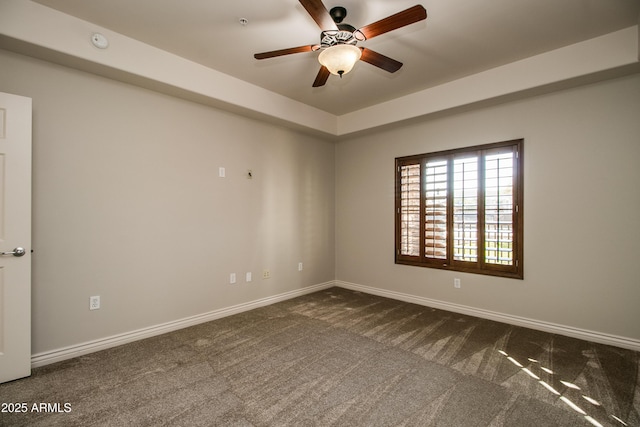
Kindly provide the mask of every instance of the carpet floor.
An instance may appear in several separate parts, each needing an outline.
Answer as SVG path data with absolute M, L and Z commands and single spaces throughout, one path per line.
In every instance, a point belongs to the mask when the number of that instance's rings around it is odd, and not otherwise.
M 0 385 L 0 403 L 26 403 L 26 413 L 0 412 L 1 426 L 430 426 L 617 426 L 640 426 L 640 353 L 632 351 L 542 332 L 338 288 L 333 288 L 152 338 L 35 369 L 31 377 Z

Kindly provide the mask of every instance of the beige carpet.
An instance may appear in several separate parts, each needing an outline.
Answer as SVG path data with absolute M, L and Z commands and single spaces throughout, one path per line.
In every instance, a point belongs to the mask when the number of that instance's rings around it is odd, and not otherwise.
M 0 402 L 27 402 L 28 413 L 0 413 L 0 426 L 455 426 L 640 426 L 639 353 L 336 288 L 331 289 L 149 339 L 37 369 L 30 378 L 0 385 Z M 50 412 L 33 412 L 33 404 L 48 403 Z

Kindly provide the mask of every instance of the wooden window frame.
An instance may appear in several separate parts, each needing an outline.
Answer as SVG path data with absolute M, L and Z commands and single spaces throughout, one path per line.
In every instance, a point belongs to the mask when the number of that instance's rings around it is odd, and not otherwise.
M 524 139 L 511 140 L 463 148 L 395 158 L 395 263 L 399 264 L 434 268 L 518 279 L 524 279 L 523 245 L 524 189 L 523 173 L 524 157 Z M 512 177 L 511 244 L 512 257 L 510 265 L 487 262 L 486 232 L 485 215 L 485 189 L 487 182 L 485 178 L 486 156 L 496 152 L 508 152 L 509 149 L 513 151 Z M 478 161 L 477 182 L 478 186 L 477 199 L 477 258 L 475 262 L 456 260 L 454 256 L 453 233 L 454 229 L 453 182 L 454 176 L 453 169 L 454 159 L 477 155 Z M 447 159 L 446 213 L 446 255 L 443 259 L 426 256 L 426 232 L 427 224 L 425 167 L 428 161 L 432 162 L 441 159 Z M 420 215 L 419 219 L 420 231 L 420 255 L 407 255 L 401 253 L 402 235 L 402 170 L 408 166 L 420 165 Z

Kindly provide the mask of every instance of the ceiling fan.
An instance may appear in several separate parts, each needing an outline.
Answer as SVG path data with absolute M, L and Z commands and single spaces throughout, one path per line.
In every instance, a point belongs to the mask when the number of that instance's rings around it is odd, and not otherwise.
M 318 57 L 321 67 L 312 86 L 316 87 L 323 86 L 327 81 L 330 74 L 341 76 L 350 71 L 357 61 L 361 60 L 391 73 L 395 72 L 402 67 L 402 63 L 370 49 L 356 46 L 357 43 L 414 23 L 426 19 L 427 15 L 425 8 L 420 4 L 358 29 L 350 25 L 341 23 L 348 13 L 344 7 L 333 7 L 329 12 L 320 0 L 299 0 L 302 5 L 321 29 L 320 44 L 308 45 L 266 52 L 254 54 L 254 58 L 259 60 L 297 53 L 316 51 L 322 51 Z

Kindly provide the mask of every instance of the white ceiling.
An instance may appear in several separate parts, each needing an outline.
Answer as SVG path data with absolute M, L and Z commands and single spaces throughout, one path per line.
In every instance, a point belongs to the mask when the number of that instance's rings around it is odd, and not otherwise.
M 107 0 L 33 0 L 38 3 L 101 26 L 330 113 L 340 115 L 548 51 L 639 24 L 640 0 L 325 0 L 326 9 L 339 5 L 348 8 L 346 22 L 358 28 L 420 3 L 427 9 L 428 19 L 358 44 L 405 63 L 400 71 L 390 74 L 361 61 L 343 80 L 332 75 L 325 86 L 316 89 L 311 86 L 319 68 L 317 53 L 303 53 L 259 61 L 253 58 L 254 53 L 318 43 L 320 30 L 297 0 Z M 248 26 L 239 25 L 240 18 L 248 19 Z

